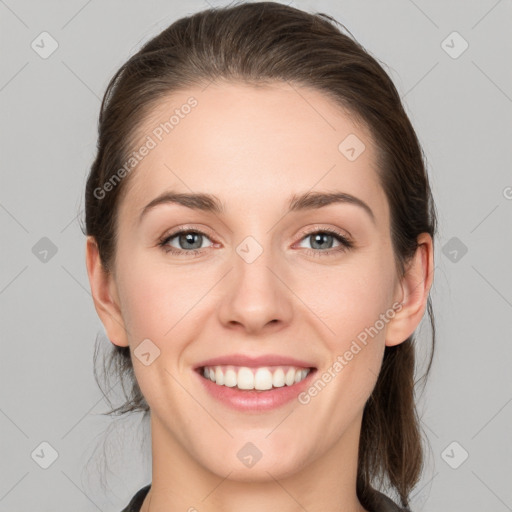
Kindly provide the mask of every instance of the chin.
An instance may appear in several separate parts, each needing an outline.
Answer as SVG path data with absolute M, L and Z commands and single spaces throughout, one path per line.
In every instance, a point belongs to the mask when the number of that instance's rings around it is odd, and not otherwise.
M 277 448 L 273 451 L 265 450 L 259 450 L 249 442 L 242 444 L 241 448 L 237 447 L 233 457 L 224 457 L 222 462 L 206 461 L 205 465 L 212 472 L 223 478 L 229 475 L 228 480 L 242 482 L 266 482 L 276 479 L 286 478 L 298 472 L 306 464 L 303 460 L 296 457 L 290 457 L 286 451 Z

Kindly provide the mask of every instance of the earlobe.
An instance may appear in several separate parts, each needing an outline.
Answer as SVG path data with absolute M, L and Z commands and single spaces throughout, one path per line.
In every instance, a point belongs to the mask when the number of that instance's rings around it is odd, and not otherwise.
M 402 278 L 400 284 L 403 291 L 403 297 L 401 309 L 396 313 L 394 318 L 389 322 L 386 334 L 386 346 L 392 346 L 400 344 L 411 336 L 419 324 L 424 314 L 427 304 L 429 294 L 433 279 L 433 273 L 434 269 L 433 260 L 433 244 L 431 236 L 427 233 L 421 233 L 418 238 L 418 248 L 408 264 L 405 274 Z
M 101 261 L 96 241 L 93 236 L 88 236 L 86 243 L 86 264 L 94 305 L 98 315 L 106 331 L 107 335 L 113 344 L 120 346 L 128 346 L 128 342 L 123 318 L 121 313 L 114 280 L 112 274 L 105 271 Z

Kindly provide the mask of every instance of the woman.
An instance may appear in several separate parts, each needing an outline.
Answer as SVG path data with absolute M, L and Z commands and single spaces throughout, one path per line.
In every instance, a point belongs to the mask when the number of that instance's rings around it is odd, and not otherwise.
M 87 268 L 95 307 L 113 346 L 112 365 L 133 383 L 126 403 L 115 412 L 141 410 L 150 417 L 152 450 L 152 482 L 135 495 L 125 511 L 197 510 L 202 511 L 408 511 L 411 490 L 420 478 L 423 464 L 420 427 L 414 401 L 414 332 L 427 309 L 434 327 L 429 293 L 433 278 L 433 240 L 436 230 L 436 215 L 421 148 L 395 88 L 385 71 L 358 43 L 337 29 L 334 19 L 268 1 L 204 11 L 173 23 L 126 62 L 111 80 L 100 111 L 98 151 L 86 187 Z M 399 497 L 401 508 L 381 491 L 384 485 Z

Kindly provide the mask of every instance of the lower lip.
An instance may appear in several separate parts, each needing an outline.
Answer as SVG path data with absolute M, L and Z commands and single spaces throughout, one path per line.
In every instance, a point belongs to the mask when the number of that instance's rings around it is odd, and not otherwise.
M 209 394 L 214 398 L 234 409 L 241 411 L 268 411 L 280 407 L 294 399 L 309 386 L 312 376 L 317 371 L 313 368 L 303 380 L 290 386 L 285 385 L 282 387 L 262 391 L 250 390 L 241 390 L 236 387 L 230 387 L 216 384 L 209 379 L 205 378 L 197 370 L 195 372 Z

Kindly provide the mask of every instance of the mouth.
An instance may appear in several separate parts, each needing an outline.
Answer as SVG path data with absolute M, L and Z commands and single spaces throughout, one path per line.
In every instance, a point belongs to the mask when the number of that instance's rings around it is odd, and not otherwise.
M 205 365 L 194 369 L 202 378 L 213 383 L 217 386 L 226 388 L 231 388 L 242 391 L 251 391 L 260 393 L 286 387 L 291 387 L 305 380 L 308 376 L 316 371 L 316 367 L 307 367 L 287 365 L 253 367 L 245 366 L 223 365 Z

